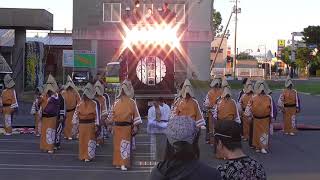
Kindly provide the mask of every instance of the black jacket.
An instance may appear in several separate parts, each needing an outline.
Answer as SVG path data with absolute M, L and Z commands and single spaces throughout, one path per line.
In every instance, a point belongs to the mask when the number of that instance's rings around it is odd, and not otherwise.
M 210 167 L 207 165 L 196 160 L 192 160 L 194 161 L 168 161 L 160 162 L 152 171 L 149 180 L 221 180 L 220 173 L 214 168 Z

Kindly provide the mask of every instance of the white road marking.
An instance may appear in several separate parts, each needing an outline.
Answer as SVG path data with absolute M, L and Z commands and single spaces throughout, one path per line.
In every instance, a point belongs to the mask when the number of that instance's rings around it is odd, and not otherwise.
M 104 169 L 91 169 L 93 170 L 85 169 L 67 169 L 49 168 L 43 168 L 45 169 L 37 168 L 26 168 L 12 167 L 14 168 L 6 167 L 0 167 L 0 170 L 14 170 L 37 171 L 59 171 L 76 172 L 108 172 L 121 173 L 125 174 L 130 173 L 150 173 L 152 169 L 151 167 L 150 170 L 135 170 L 121 171 L 117 169 L 113 168 L 115 170 L 108 169 L 102 170 Z
M 51 154 L 45 153 L 29 152 L 12 152 L 0 151 L 0 154 L 15 155 L 40 155 L 57 156 L 78 156 L 78 154 L 66 153 L 59 153 Z M 150 158 L 153 156 L 151 155 L 134 155 L 135 158 Z M 106 155 L 96 155 L 96 157 L 112 157 L 112 154 L 108 154 Z
M 93 168 L 98 169 L 115 169 L 115 167 L 113 166 L 96 166 L 92 167 L 86 166 L 73 166 L 57 165 L 51 165 L 43 164 L 45 165 L 35 164 L 0 164 L 0 169 L 1 167 L 1 166 L 10 167 L 32 167 L 53 168 L 58 168 L 56 169 L 65 168 L 84 168 L 89 169 Z M 152 167 L 134 167 L 134 169 L 149 169 Z

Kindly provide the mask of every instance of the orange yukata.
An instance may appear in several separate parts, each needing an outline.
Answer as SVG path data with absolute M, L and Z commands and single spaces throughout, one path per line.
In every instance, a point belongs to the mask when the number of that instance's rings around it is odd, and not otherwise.
M 248 93 L 250 94 L 244 93 L 246 94 L 243 94 L 240 98 L 239 102 L 242 110 L 241 116 L 243 131 L 243 138 L 247 140 L 248 140 L 250 136 L 250 119 L 246 116 L 245 115 L 245 110 L 251 98 L 253 97 L 253 93 Z
M 142 122 L 137 106 L 134 100 L 126 96 L 121 96 L 114 104 L 110 112 L 108 119 L 114 123 L 113 130 L 113 166 L 121 166 L 123 165 L 127 167 L 131 167 L 131 161 L 132 131 L 132 127 L 141 124 Z
M 15 90 L 12 88 L 6 88 L 8 89 L 4 89 L 1 96 L 2 98 L 2 112 L 4 116 L 4 128 L 6 133 L 11 134 L 12 132 L 12 117 L 16 108 L 18 108 L 18 104 Z
M 40 106 L 41 96 L 39 95 L 38 94 L 34 101 L 32 105 L 31 112 L 29 113 L 34 116 L 35 124 L 35 133 L 36 135 L 40 135 L 41 131 L 41 117 Z
M 264 149 L 268 149 L 269 145 L 270 123 L 274 120 L 273 103 L 272 97 L 268 95 L 261 94 L 259 95 L 254 95 L 247 105 L 245 112 L 245 116 L 246 116 L 251 119 L 252 119 L 253 125 L 253 135 L 252 144 L 255 148 L 259 150 Z
M 284 133 L 288 134 L 289 133 L 294 133 L 297 131 L 296 126 L 296 115 L 299 111 L 300 113 L 300 100 L 297 91 L 293 89 L 285 89 L 281 95 L 280 96 L 278 103 L 279 108 L 283 111 L 284 132 Z
M 99 107 L 100 112 L 99 113 L 101 122 L 100 123 L 99 132 L 97 136 L 97 144 L 100 145 L 104 144 L 104 138 L 103 127 L 101 127 L 105 125 L 105 123 L 104 123 L 108 115 L 107 105 L 107 101 L 105 97 L 100 95 L 96 95 L 95 100 L 99 102 L 100 108 Z
M 212 117 L 213 113 L 212 114 L 213 108 L 216 104 L 217 100 L 221 95 L 222 93 L 222 89 L 220 88 L 212 88 L 208 93 L 204 102 L 204 108 L 205 106 L 208 110 L 208 114 L 207 131 L 207 139 L 208 139 L 210 144 L 214 144 L 214 138 L 212 135 L 212 134 L 214 130 L 214 125 Z
M 77 105 L 73 118 L 72 122 L 75 126 L 75 124 L 79 124 L 79 159 L 82 160 L 91 160 L 95 158 L 96 144 L 96 126 L 99 125 L 100 118 L 99 120 L 98 106 L 97 103 L 93 100 L 83 100 Z
M 66 117 L 64 131 L 64 137 L 70 139 L 71 139 L 73 135 L 72 132 L 73 127 L 72 120 L 77 104 L 79 104 L 81 99 L 79 94 L 76 90 L 72 89 L 67 89 L 62 92 L 62 95 L 65 101 Z
M 176 115 L 179 116 L 187 116 L 191 118 L 196 121 L 197 128 L 205 125 L 205 121 L 202 114 L 197 100 L 193 98 L 188 99 L 182 98 L 176 109 Z
M 53 151 L 54 149 L 56 133 L 56 126 L 60 109 L 59 95 L 56 93 L 49 97 L 46 95 L 42 96 L 41 100 L 40 109 L 42 118 L 40 119 L 42 120 L 41 125 L 41 126 L 40 149 L 44 151 Z

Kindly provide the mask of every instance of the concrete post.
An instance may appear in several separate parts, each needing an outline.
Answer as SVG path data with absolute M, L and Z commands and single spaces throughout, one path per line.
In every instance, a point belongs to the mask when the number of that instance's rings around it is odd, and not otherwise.
M 24 90 L 24 77 L 25 57 L 25 53 L 26 33 L 26 29 L 15 29 L 15 41 L 13 49 L 13 60 L 12 64 L 13 78 L 16 84 L 16 91 L 18 96 L 21 96 Z
M 94 77 L 95 77 L 98 71 L 97 67 L 99 67 L 98 52 L 98 40 L 91 40 L 91 50 L 96 52 L 96 62 L 97 60 L 96 65 L 96 67 L 92 69 L 91 68 L 91 72 L 93 76 Z

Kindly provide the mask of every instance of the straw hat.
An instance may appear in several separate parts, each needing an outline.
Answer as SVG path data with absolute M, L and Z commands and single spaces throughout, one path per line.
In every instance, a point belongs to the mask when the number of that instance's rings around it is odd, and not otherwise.
M 246 94 L 252 92 L 254 92 L 253 84 L 251 80 L 249 79 L 248 79 L 245 85 L 244 91 Z
M 91 83 L 86 83 L 88 84 L 84 87 L 83 94 L 84 95 L 90 99 L 94 99 L 95 93 L 94 88 Z
M 228 82 L 224 77 L 222 80 L 221 86 L 222 88 L 229 87 L 230 87 L 229 83 Z
M 265 80 L 264 82 L 263 82 L 265 86 L 265 90 L 266 94 L 270 95 L 272 92 L 272 91 L 269 87 L 269 86 Z
M 266 92 L 267 94 L 265 85 L 264 81 L 260 80 L 261 81 L 257 81 L 255 84 L 255 85 L 254 89 L 256 94 L 261 94 L 264 90 L 265 94 Z
M 4 78 L 4 84 L 6 88 L 11 88 L 15 86 L 15 83 L 12 78 L 9 74 L 6 74 Z
M 44 92 L 44 93 L 48 93 L 48 91 L 57 92 L 59 89 L 56 81 L 54 77 L 50 74 L 47 81 L 45 85 Z
M 68 75 L 67 78 L 66 85 L 65 83 L 64 89 L 68 89 L 70 87 L 75 90 L 77 90 L 77 88 L 74 83 L 71 77 Z
M 121 95 L 123 91 L 128 97 L 133 98 L 134 96 L 134 91 L 133 87 L 131 83 L 132 82 L 126 79 L 122 82 L 122 83 L 120 87 L 120 89 L 119 93 L 117 97 L 119 98 Z
M 221 96 L 223 98 L 225 98 L 228 94 L 231 98 L 232 95 L 230 87 L 225 87 Z
M 37 91 L 41 94 L 42 94 L 44 90 L 43 87 L 44 86 L 40 86 L 36 88 Z
M 291 78 L 289 77 L 291 76 L 288 76 L 285 82 L 285 86 L 287 89 L 290 85 L 293 86 L 293 82 Z
M 181 92 L 182 97 L 185 98 L 186 98 L 187 93 L 188 94 L 192 97 L 194 97 L 194 94 L 191 82 L 187 79 L 186 79 L 183 85 Z
M 94 86 L 95 92 L 97 94 L 101 96 L 103 96 L 104 92 L 104 87 L 101 83 L 100 81 L 97 81 Z
M 215 76 L 210 85 L 211 88 L 215 87 L 216 85 L 220 86 L 221 84 L 222 78 L 219 76 Z

